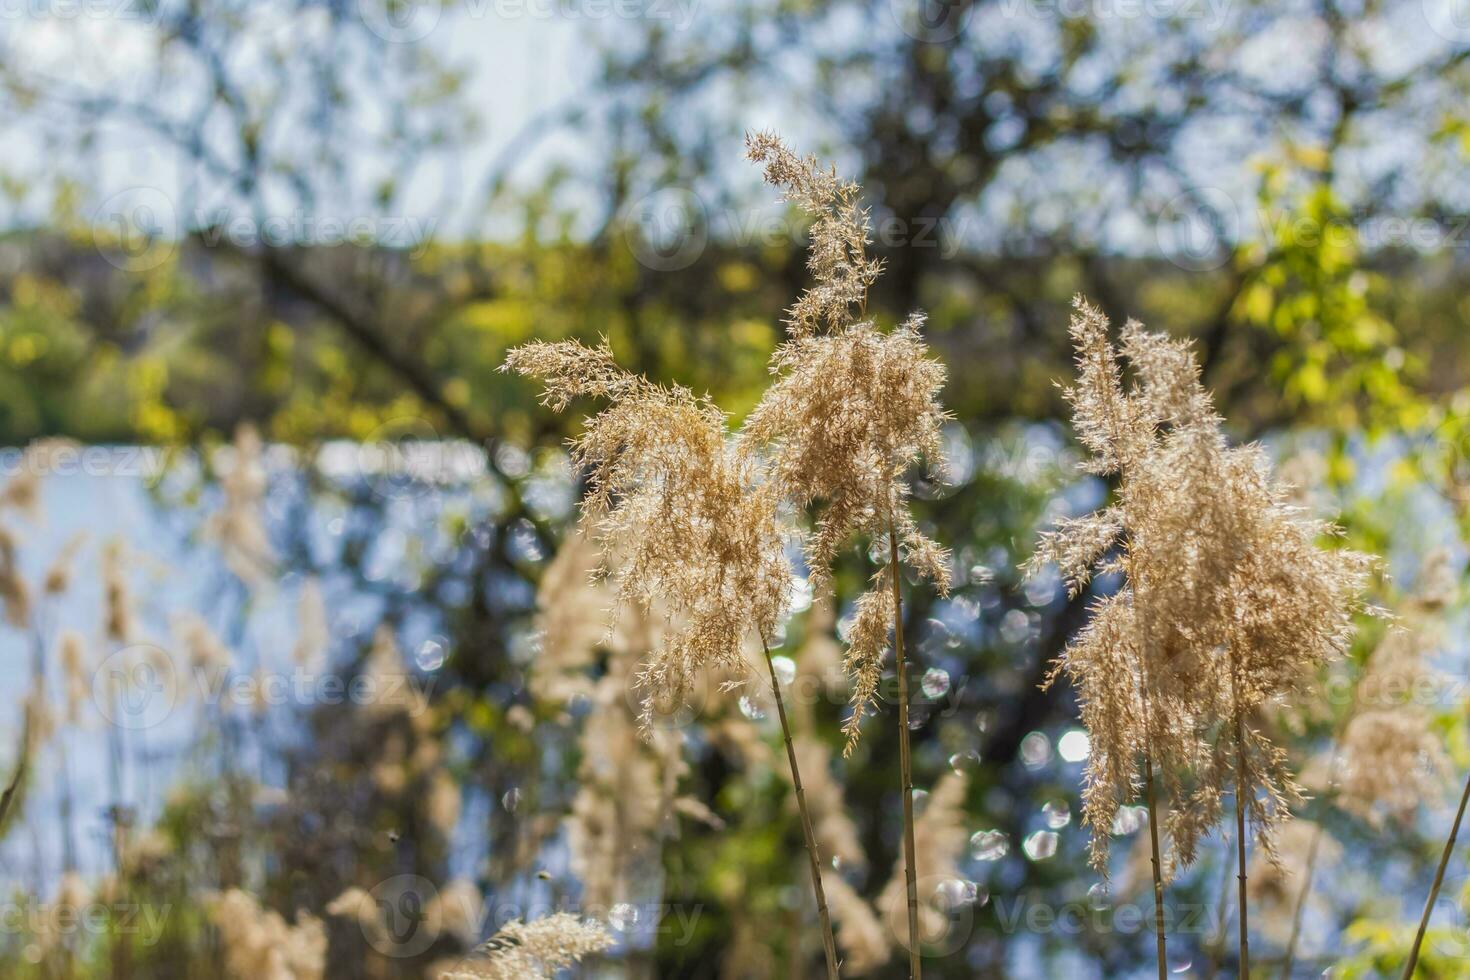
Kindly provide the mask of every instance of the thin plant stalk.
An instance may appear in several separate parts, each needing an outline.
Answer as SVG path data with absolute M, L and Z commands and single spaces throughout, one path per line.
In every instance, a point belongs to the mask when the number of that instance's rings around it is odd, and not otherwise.
M 905 873 L 908 921 L 910 974 L 911 980 L 919 980 L 922 971 L 918 919 L 918 903 L 912 781 L 909 729 L 909 712 L 901 592 L 899 581 L 899 561 L 896 526 L 890 510 L 889 523 L 889 574 L 893 597 L 895 622 L 894 629 L 899 701 L 899 740 L 904 834 Z
M 821 930 L 829 980 L 839 980 L 835 940 L 821 876 L 819 853 L 812 820 L 806 800 L 783 698 L 768 643 L 762 636 L 762 645 L 770 675 L 771 685 L 781 727 L 803 831 Z
M 1141 697 L 1145 729 L 1144 765 L 1146 802 L 1148 813 L 1151 853 L 1151 866 L 1155 908 L 1156 953 L 1159 980 L 1167 980 L 1166 932 L 1164 910 L 1164 888 L 1153 761 L 1150 747 L 1154 733 L 1150 697 L 1150 679 L 1149 664 L 1146 657 L 1140 657 L 1141 683 Z
M 31 754 L 32 710 L 29 705 L 25 708 L 23 727 L 14 772 L 8 783 L 0 794 L 0 826 L 4 823 L 14 805 L 26 776 Z
M 1224 841 L 1225 853 L 1222 862 L 1222 877 L 1219 890 L 1220 897 L 1218 904 L 1215 929 L 1208 948 L 1209 956 L 1205 980 L 1212 980 L 1219 972 L 1227 939 L 1226 934 L 1229 916 L 1229 881 L 1234 870 L 1236 857 L 1235 850 L 1228 841 Z
M 1154 779 L 1154 767 L 1150 754 L 1145 750 L 1144 764 L 1145 770 L 1146 801 L 1148 810 L 1155 909 L 1155 920 L 1158 973 L 1160 980 L 1167 980 L 1166 938 L 1164 908 L 1164 892 Z
M 1425 905 L 1412 947 L 1409 952 L 1407 961 L 1402 976 L 1402 980 L 1410 980 L 1414 973 L 1429 921 L 1441 887 L 1448 863 L 1454 848 L 1458 834 L 1470 797 L 1470 777 L 1468 777 L 1451 830 L 1445 844 L 1433 883 Z
M 1236 811 L 1239 947 L 1240 964 L 1239 976 L 1244 980 L 1250 976 L 1247 883 L 1248 879 L 1246 847 L 1246 820 L 1245 801 L 1248 784 L 1244 740 L 1244 724 L 1238 706 L 1234 713 L 1237 754 L 1237 778 L 1235 806 Z
M 1311 888 L 1321 841 L 1324 832 L 1322 824 L 1318 822 L 1314 829 L 1309 847 L 1301 885 L 1295 899 L 1291 929 L 1281 973 L 1281 980 L 1289 980 L 1294 963 L 1295 952 L 1299 937 L 1306 900 Z
M 1316 822 L 1309 847 L 1301 884 L 1294 902 L 1292 923 L 1279 980 L 1290 980 L 1306 902 L 1311 890 L 1322 839 L 1325 832 L 1323 823 L 1320 819 Z M 1340 723 L 1334 738 L 1332 755 L 1327 784 L 1329 793 L 1334 789 L 1342 757 L 1342 741 L 1352 715 L 1350 714 Z

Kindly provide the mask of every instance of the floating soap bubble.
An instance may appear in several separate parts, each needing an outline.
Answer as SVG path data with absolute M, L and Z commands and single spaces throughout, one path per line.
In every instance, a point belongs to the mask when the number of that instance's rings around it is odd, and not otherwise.
M 926 697 L 933 699 L 939 699 L 947 693 L 950 687 L 950 674 L 942 668 L 934 667 L 928 669 L 924 674 L 921 681 L 921 688 Z
M 740 697 L 738 702 L 741 713 L 750 720 L 755 721 L 763 720 L 766 716 L 764 710 L 749 695 L 744 695 Z
M 627 931 L 637 923 L 639 917 L 637 908 L 629 903 L 615 903 L 608 911 L 608 921 L 616 929 L 620 931 Z
M 1071 819 L 1070 809 L 1067 803 L 1059 800 L 1046 803 L 1042 809 L 1042 815 L 1047 827 L 1053 830 L 1058 830 L 1068 825 Z
M 970 839 L 971 857 L 979 861 L 998 861 L 1009 854 L 1009 839 L 1004 832 L 997 830 L 985 830 L 974 833 Z
M 790 685 L 796 676 L 796 663 L 788 656 L 774 656 L 772 660 L 772 666 L 781 685 Z
M 1028 858 L 1034 861 L 1041 861 L 1051 858 L 1056 852 L 1058 844 L 1058 835 L 1051 831 L 1036 831 L 1027 837 L 1023 843 L 1023 849 Z

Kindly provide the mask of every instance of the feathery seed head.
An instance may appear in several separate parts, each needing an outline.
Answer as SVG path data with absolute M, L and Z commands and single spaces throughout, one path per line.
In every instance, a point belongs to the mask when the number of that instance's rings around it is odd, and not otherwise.
M 791 578 L 772 483 L 762 478 L 758 459 L 728 438 L 725 417 L 712 402 L 680 387 L 665 388 L 617 368 L 605 343 L 595 350 L 574 342 L 529 344 L 510 352 L 507 368 L 543 380 L 545 402 L 553 408 L 566 407 L 574 396 L 596 395 L 610 403 L 586 421 L 583 432 L 573 443 L 573 459 L 587 475 L 589 490 L 582 503 L 583 522 L 607 554 L 617 553 L 615 579 L 619 603 L 662 614 L 670 627 L 640 673 L 648 722 L 656 702 L 678 700 L 705 669 L 740 674 L 745 668 L 740 643 L 752 630 L 768 638 L 788 605 Z
M 921 459 L 942 464 L 941 426 L 948 417 L 938 400 L 947 372 L 930 354 L 920 335 L 924 317 L 916 313 L 888 333 L 860 317 L 865 310 L 868 290 L 881 272 L 881 262 L 867 258 L 868 216 L 859 204 L 860 188 L 819 165 L 813 157 L 800 158 L 775 135 L 764 133 L 747 136 L 748 157 L 765 165 L 765 179 L 815 218 L 810 233 L 809 267 L 815 282 L 787 313 L 788 340 L 772 355 L 771 370 L 777 377 L 746 421 L 740 437 L 748 453 L 769 452 L 772 482 L 780 498 L 800 508 L 823 507 L 806 553 L 814 588 L 827 585 L 838 550 L 853 536 L 895 537 L 900 559 L 946 594 L 949 586 L 949 552 L 923 533 L 907 508 L 906 471 Z M 854 678 L 853 711 L 845 727 L 850 752 L 860 732 L 860 721 L 875 699 L 888 630 L 894 619 L 891 568 L 876 575 L 872 590 L 860 599 L 846 657 L 847 672 Z
M 1282 752 L 1252 721 L 1266 704 L 1292 696 L 1313 668 L 1343 654 L 1352 636 L 1354 611 L 1374 562 L 1366 556 L 1318 544 L 1331 527 L 1306 518 L 1274 481 L 1260 448 L 1229 446 L 1189 346 L 1129 322 L 1115 348 L 1104 315 L 1078 297 L 1071 329 L 1078 353 L 1078 381 L 1067 392 L 1078 437 L 1093 456 L 1084 469 L 1099 475 L 1118 475 L 1116 502 L 1092 515 L 1062 522 L 1042 538 L 1028 570 L 1055 562 L 1075 596 L 1098 570 L 1122 573 L 1125 585 L 1096 604 L 1091 624 L 1066 648 L 1056 668 L 1074 683 L 1092 742 L 1084 798 L 1086 822 L 1093 828 L 1093 862 L 1104 873 L 1109 831 L 1118 806 L 1134 798 L 1142 781 L 1144 752 L 1155 762 L 1172 805 L 1166 818 L 1179 865 L 1191 862 L 1197 840 L 1213 826 L 1224 791 L 1245 775 L 1254 831 L 1269 849 L 1270 830 L 1299 792 Z M 1241 746 L 1234 741 L 1235 719 L 1241 719 Z
M 600 924 L 565 913 L 554 913 L 529 923 L 514 919 L 478 948 L 476 957 L 465 961 L 440 974 L 440 980 L 551 980 L 558 972 L 579 962 L 583 957 L 606 950 L 613 945 L 613 938 Z

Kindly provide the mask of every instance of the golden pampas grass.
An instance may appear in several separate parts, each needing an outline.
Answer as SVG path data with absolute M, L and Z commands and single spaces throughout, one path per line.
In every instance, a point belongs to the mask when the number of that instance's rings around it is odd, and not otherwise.
M 572 966 L 586 957 L 611 948 L 613 938 L 601 924 L 566 913 L 555 913 L 528 923 L 517 920 L 509 922 L 493 937 L 479 947 L 474 958 L 464 960 L 440 974 L 440 980 L 552 980 L 559 970 Z
M 940 891 L 946 883 L 964 880 L 959 864 L 963 858 L 970 835 L 964 805 L 969 780 L 963 773 L 949 772 L 942 777 L 928 796 L 924 809 L 915 820 L 916 874 L 923 886 L 918 893 L 920 936 L 924 942 L 938 942 L 944 938 L 950 926 L 946 913 L 948 896 Z M 892 875 L 876 901 L 876 907 L 885 918 L 893 936 L 904 936 L 907 928 L 906 886 L 904 863 L 902 859 L 895 863 Z
M 561 411 L 576 397 L 598 397 L 608 404 L 589 419 L 573 446 L 573 460 L 587 474 L 589 490 L 582 503 L 583 526 L 595 536 L 604 557 L 618 556 L 612 573 L 619 607 L 633 606 L 662 617 L 667 629 L 639 672 L 647 725 L 658 708 L 678 703 L 706 671 L 721 670 L 734 674 L 743 670 L 742 642 L 747 635 L 771 636 L 787 605 L 791 578 L 771 485 L 762 479 L 757 460 L 730 440 L 724 415 L 710 402 L 684 389 L 659 386 L 619 368 L 606 344 L 591 349 L 576 342 L 534 342 L 509 352 L 504 368 L 542 380 L 544 404 Z
M 220 936 L 223 971 L 234 980 L 321 980 L 324 974 L 327 943 L 325 928 L 321 920 L 305 913 L 298 913 L 295 924 L 289 924 L 278 912 L 262 908 L 253 896 L 238 889 L 232 889 L 213 897 L 207 904 L 208 915 Z
M 1166 868 L 1191 863 L 1199 838 L 1218 823 L 1224 794 L 1234 791 L 1241 865 L 1245 864 L 1246 823 L 1269 856 L 1275 827 L 1302 795 L 1283 750 L 1252 722 L 1263 708 L 1295 698 L 1314 669 L 1342 657 L 1353 637 L 1353 616 L 1374 563 L 1370 557 L 1318 544 L 1335 529 L 1306 516 L 1276 481 L 1259 446 L 1229 446 L 1190 347 L 1129 321 L 1115 347 L 1104 315 L 1078 296 L 1070 329 L 1077 353 L 1078 381 L 1066 391 L 1078 437 L 1090 454 L 1085 470 L 1119 479 L 1116 502 L 1092 515 L 1062 522 L 1042 538 L 1030 570 L 1054 562 L 1076 596 L 1096 571 L 1121 573 L 1124 586 L 1095 605 L 1090 624 L 1065 650 L 1055 668 L 1075 685 L 1091 744 L 1084 793 L 1084 820 L 1092 830 L 1092 863 L 1105 875 L 1109 834 L 1117 809 L 1144 788 L 1150 811 L 1157 810 L 1153 783 L 1157 774 L 1169 799 L 1165 819 L 1174 859 L 1161 867 L 1156 820 L 1152 826 L 1157 900 Z M 1248 961 L 1242 878 L 1242 958 Z M 1157 922 L 1163 968 L 1163 918 Z
M 237 426 L 232 446 L 220 454 L 222 460 L 220 484 L 224 499 L 220 508 L 210 516 L 205 528 L 206 537 L 218 545 L 230 570 L 242 581 L 251 586 L 258 585 L 271 570 L 276 559 L 261 516 L 267 480 L 263 459 L 263 445 L 257 429 L 247 421 Z

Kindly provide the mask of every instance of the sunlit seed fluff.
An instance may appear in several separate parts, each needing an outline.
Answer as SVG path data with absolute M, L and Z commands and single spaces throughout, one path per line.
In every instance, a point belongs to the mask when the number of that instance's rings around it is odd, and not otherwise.
M 617 554 L 613 575 L 619 607 L 634 606 L 663 617 L 668 628 L 638 674 L 645 696 L 645 722 L 659 705 L 679 701 L 706 670 L 740 673 L 746 668 L 740 648 L 747 635 L 771 636 L 788 602 L 791 573 L 776 515 L 777 500 L 756 459 L 730 441 L 724 415 L 710 402 L 682 388 L 666 388 L 618 369 L 607 346 L 591 349 L 575 342 L 537 342 L 512 350 L 504 367 L 544 382 L 543 402 L 562 409 L 576 396 L 593 395 L 610 403 L 589 419 L 573 446 L 573 459 L 588 474 L 589 490 L 582 503 L 583 526 L 596 538 L 605 556 Z
M 43 582 L 43 590 L 49 596 L 61 595 L 69 588 L 71 580 L 71 565 L 86 538 L 83 534 L 79 533 L 69 538 L 48 569 Z
M 29 625 L 31 613 L 31 591 L 20 570 L 18 556 L 18 544 L 13 534 L 7 529 L 0 527 L 0 603 L 3 603 L 5 620 L 11 626 L 23 629 Z
M 228 671 L 233 661 L 233 655 L 201 616 L 191 611 L 177 615 L 173 622 L 173 631 L 187 658 L 191 671 L 211 676 Z
M 439 980 L 551 980 L 560 972 L 587 957 L 612 947 L 613 938 L 601 924 L 566 913 L 554 913 L 528 923 L 514 919 L 476 950 L 475 955 L 460 962 L 440 974 Z
M 597 682 L 591 696 L 591 707 L 579 739 L 581 758 L 577 770 L 578 786 L 566 824 L 572 871 L 582 883 L 584 904 L 604 907 L 630 898 L 630 879 L 639 869 L 640 859 L 660 853 L 655 844 L 666 815 L 664 807 L 673 794 L 664 790 L 665 759 L 657 750 L 657 743 L 668 734 L 656 731 L 653 746 L 639 735 L 637 719 L 629 709 L 627 697 L 634 660 L 629 656 L 615 656 L 609 663 L 609 672 Z
M 793 337 L 802 337 L 824 329 L 837 330 L 852 323 L 852 307 L 864 304 L 868 289 L 881 273 L 881 262 L 867 258 L 866 247 L 869 243 L 869 213 L 860 205 L 861 189 L 856 183 L 841 179 L 834 168 L 823 169 L 814 156 L 799 157 L 778 136 L 766 132 L 747 135 L 747 157 L 764 165 L 765 181 L 783 189 L 785 199 L 796 204 L 814 218 L 808 266 L 816 284 L 802 294 L 788 314 L 787 324 Z
M 74 466 L 78 449 L 77 445 L 69 440 L 58 438 L 44 438 L 32 442 L 22 454 L 15 473 L 0 491 L 0 508 L 14 508 L 31 521 L 37 521 L 41 515 L 43 477 L 55 471 L 62 465 Z
M 608 632 L 614 598 L 604 581 L 593 580 L 600 561 L 597 543 L 579 528 L 568 535 L 542 573 L 538 584 L 536 622 L 538 650 L 530 666 L 529 687 L 536 699 L 560 705 L 576 695 L 590 694 L 593 684 L 587 672 Z
M 870 906 L 841 875 L 830 875 L 825 886 L 830 911 L 836 930 L 836 939 L 842 958 L 842 973 L 848 976 L 865 976 L 888 962 L 892 955 L 893 939 L 892 935 Z
M 214 897 L 207 905 L 208 917 L 219 933 L 222 966 L 225 976 L 237 980 L 322 980 L 328 943 L 325 928 L 320 919 L 298 912 L 296 925 L 288 924 L 279 913 L 261 907 L 254 897 L 236 888 Z
M 798 157 L 775 135 L 763 133 L 747 137 L 748 157 L 765 165 L 765 179 L 812 216 L 809 268 L 815 281 L 790 310 L 786 322 L 791 338 L 774 352 L 770 368 L 777 377 L 746 421 L 741 438 L 771 455 L 772 480 L 782 498 L 800 508 L 816 505 L 822 508 L 806 554 L 814 588 L 825 588 L 839 549 L 859 534 L 881 543 L 895 531 L 901 561 L 946 593 L 950 577 L 948 552 L 922 532 L 908 510 L 905 474 L 921 459 L 938 468 L 943 462 L 941 427 L 947 416 L 938 399 L 947 374 L 919 336 L 924 317 L 917 313 L 886 333 L 865 316 L 868 289 L 881 272 L 881 263 L 867 257 L 868 218 L 859 205 L 860 189 L 809 158 Z M 892 581 L 881 571 L 870 593 L 859 601 L 858 620 L 846 664 L 854 680 L 853 711 L 845 728 L 850 752 L 859 734 L 861 720 L 873 703 L 885 640 L 878 623 L 884 610 L 892 623 L 892 599 L 883 597 Z
M 107 639 L 118 644 L 131 643 L 135 628 L 135 620 L 131 590 L 124 567 L 126 560 L 126 546 L 119 538 L 111 538 L 104 547 L 102 554 L 102 572 L 104 591 L 105 634 Z
M 1284 826 L 1274 854 L 1261 850 L 1248 863 L 1248 897 L 1252 907 L 1260 909 L 1266 915 L 1258 917 L 1263 929 L 1273 942 L 1283 943 L 1291 932 L 1296 906 L 1309 871 L 1317 866 L 1333 866 L 1341 859 L 1343 847 L 1317 824 L 1297 818 Z M 1323 898 L 1318 889 L 1308 893 L 1307 900 Z
M 856 824 L 852 820 L 843 797 L 843 788 L 831 769 L 831 750 L 825 741 L 811 736 L 797 735 L 793 742 L 804 784 L 804 792 L 819 849 L 824 857 L 828 855 L 844 870 L 857 870 L 866 866 L 867 859 Z
M 1299 793 L 1284 754 L 1252 721 L 1264 705 L 1293 697 L 1313 668 L 1341 655 L 1352 637 L 1353 615 L 1373 562 L 1363 555 L 1318 544 L 1333 530 L 1291 506 L 1259 447 L 1228 445 L 1190 347 L 1129 322 L 1115 348 L 1104 315 L 1079 298 L 1070 330 L 1077 350 L 1078 380 L 1067 392 L 1078 437 L 1091 454 L 1086 470 L 1119 479 L 1116 502 L 1092 515 L 1064 522 L 1043 537 L 1030 569 L 1055 562 L 1075 595 L 1083 591 L 1096 570 L 1122 573 L 1123 587 L 1095 605 L 1090 623 L 1066 649 L 1055 667 L 1074 683 L 1091 744 L 1084 794 L 1084 821 L 1092 828 L 1093 864 L 1105 873 L 1110 829 L 1119 806 L 1138 798 L 1146 751 L 1158 767 L 1175 867 L 1191 862 L 1198 839 L 1218 821 L 1222 799 L 1243 778 L 1253 832 L 1270 848 L 1270 832 Z M 1244 744 L 1233 736 L 1240 718 Z
M 447 934 L 455 936 L 467 944 L 472 943 L 478 938 L 480 926 L 489 911 L 483 894 L 473 882 L 463 878 L 455 878 L 440 887 L 425 912 L 425 924 L 433 930 L 433 934 Z
M 258 432 L 251 423 L 241 423 L 237 428 L 232 446 L 228 452 L 220 454 L 223 460 L 220 484 L 224 499 L 222 505 L 210 518 L 206 526 L 206 535 L 219 544 L 229 570 L 248 585 L 255 586 L 264 581 L 276 559 L 262 517 L 262 506 L 267 484 L 267 476 L 263 460 L 263 445 Z
M 915 866 L 918 885 L 920 936 L 925 942 L 938 942 L 946 938 L 951 924 L 947 915 L 950 898 L 940 891 L 946 883 L 964 880 L 960 866 L 970 837 L 965 801 L 969 781 L 963 773 L 948 772 L 936 783 L 915 823 L 914 832 L 916 856 Z M 877 910 L 885 916 L 893 937 L 907 937 L 907 902 L 904 863 L 901 855 L 895 862 L 893 873 L 876 902 Z
M 1442 610 L 1454 599 L 1455 583 L 1446 552 L 1441 548 L 1428 557 L 1420 576 L 1421 584 L 1398 611 L 1398 620 L 1368 657 L 1342 737 L 1336 776 L 1337 801 L 1343 808 L 1377 826 L 1387 818 L 1406 823 L 1412 820 L 1422 802 L 1435 799 L 1444 789 L 1448 765 L 1433 714 L 1421 695 L 1440 689 L 1443 683 L 1427 663 L 1443 636 Z
M 325 602 L 319 580 L 310 576 L 301 585 L 297 607 L 297 638 L 293 648 L 292 659 L 296 665 L 313 673 L 324 668 L 330 640 Z
M 82 716 L 82 707 L 92 698 L 92 680 L 88 669 L 85 641 L 80 633 L 73 629 L 64 629 L 58 638 L 58 657 L 60 661 L 65 685 L 67 724 L 78 725 Z
M 358 886 L 349 886 L 326 905 L 324 911 L 328 916 L 350 920 L 356 924 L 369 944 L 376 949 L 388 949 L 392 947 L 393 940 L 381 908 L 373 895 Z

